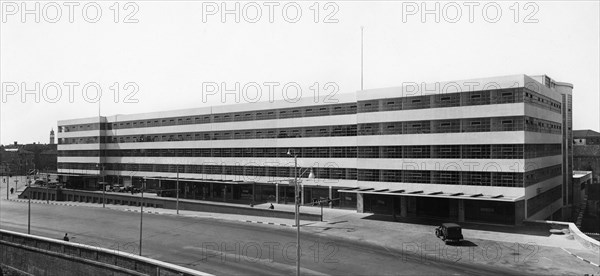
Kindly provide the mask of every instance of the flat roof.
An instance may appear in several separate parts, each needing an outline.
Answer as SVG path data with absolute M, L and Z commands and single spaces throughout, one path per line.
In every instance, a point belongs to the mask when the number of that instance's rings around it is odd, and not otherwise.
M 581 178 L 592 174 L 592 171 L 573 171 L 573 176 L 571 177 L 576 178 Z

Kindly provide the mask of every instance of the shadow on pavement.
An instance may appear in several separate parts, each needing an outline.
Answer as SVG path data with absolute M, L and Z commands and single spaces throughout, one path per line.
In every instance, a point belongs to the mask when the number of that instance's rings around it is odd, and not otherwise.
M 523 234 L 541 236 L 551 236 L 550 229 L 561 229 L 565 227 L 558 225 L 554 227 L 548 224 L 528 223 L 527 222 L 522 225 L 507 225 L 493 224 L 469 222 L 459 222 L 447 219 L 437 218 L 425 218 L 421 217 L 417 218 L 414 217 L 410 218 L 402 218 L 397 216 L 374 214 L 365 217 L 362 219 L 381 221 L 387 221 L 405 223 L 419 225 L 425 225 L 438 226 L 442 223 L 449 222 L 455 222 L 462 226 L 463 229 L 509 233 Z
M 457 243 L 456 246 L 463 247 L 474 247 L 478 246 L 478 245 L 472 242 L 467 240 L 465 240 L 461 241 L 458 245 Z

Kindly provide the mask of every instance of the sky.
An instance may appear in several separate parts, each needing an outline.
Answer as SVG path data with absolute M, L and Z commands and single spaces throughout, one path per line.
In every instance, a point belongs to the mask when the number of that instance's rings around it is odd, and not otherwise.
M 364 29 L 364 89 L 398 86 L 407 83 L 436 82 L 519 74 L 536 75 L 546 74 L 557 81 L 574 84 L 573 97 L 574 129 L 600 129 L 600 56 L 599 1 L 487 2 L 450 2 L 350 1 L 332 2 L 142 1 L 117 2 L 113 1 L 79 2 L 2 1 L 0 7 L 0 144 L 41 142 L 47 144 L 50 129 L 56 129 L 58 120 L 148 112 L 290 98 L 356 93 L 361 87 L 361 25 Z

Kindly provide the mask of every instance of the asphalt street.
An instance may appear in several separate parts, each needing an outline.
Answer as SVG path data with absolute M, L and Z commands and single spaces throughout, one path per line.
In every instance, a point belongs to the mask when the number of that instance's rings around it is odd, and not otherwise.
M 142 255 L 218 275 L 295 275 L 296 264 L 295 229 L 281 226 L 252 224 L 208 218 L 190 218 L 144 213 L 143 221 Z M 408 253 L 370 244 L 308 234 L 303 234 L 301 241 L 301 265 L 303 274 L 352 275 L 473 275 L 522 274 L 522 272 L 476 264 L 454 263 L 441 260 L 431 260 Z M 31 234 L 60 239 L 68 232 L 72 242 L 82 243 L 127 252 L 133 254 L 139 254 L 140 213 L 127 212 L 91 207 L 74 207 L 55 205 L 31 204 Z M 27 233 L 27 203 L 2 200 L 0 206 L 0 228 Z

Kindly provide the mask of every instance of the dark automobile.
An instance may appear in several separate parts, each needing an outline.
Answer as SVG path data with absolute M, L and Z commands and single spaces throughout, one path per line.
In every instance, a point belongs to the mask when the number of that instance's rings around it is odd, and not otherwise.
M 436 228 L 435 233 L 437 237 L 442 239 L 446 244 L 451 243 L 460 243 L 463 238 L 463 237 L 460 225 L 453 223 L 443 223 L 442 225 Z

